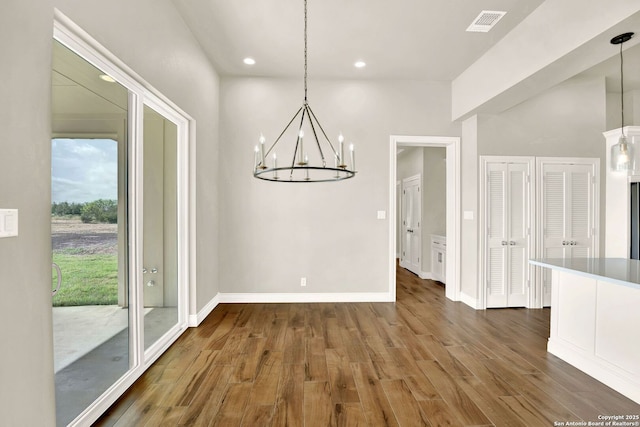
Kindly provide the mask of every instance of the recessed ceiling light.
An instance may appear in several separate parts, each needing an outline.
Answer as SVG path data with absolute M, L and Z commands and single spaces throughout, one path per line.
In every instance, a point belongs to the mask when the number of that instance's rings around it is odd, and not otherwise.
M 507 12 L 503 11 L 493 11 L 483 10 L 473 21 L 470 25 L 466 30 L 468 32 L 487 32 L 494 27 L 497 23 Z
M 104 81 L 112 83 L 115 83 L 116 81 L 114 78 L 106 74 L 102 74 L 98 77 Z
M 357 68 L 362 68 L 366 66 L 366 63 L 363 61 L 358 61 L 354 63 L 354 66 Z
M 248 57 L 246 58 L 244 58 L 243 63 L 247 65 L 255 65 L 256 61 L 252 58 Z

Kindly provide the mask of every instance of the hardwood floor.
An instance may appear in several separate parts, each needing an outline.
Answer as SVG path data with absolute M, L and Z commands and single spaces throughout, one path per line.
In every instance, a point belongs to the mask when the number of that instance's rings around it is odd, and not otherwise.
M 398 269 L 397 303 L 249 304 L 220 304 L 198 328 L 190 329 L 167 351 L 95 425 L 100 426 L 458 426 L 553 426 L 555 422 L 580 421 L 597 422 L 599 415 L 640 415 L 640 406 L 545 351 L 549 325 L 549 310 L 507 309 L 476 311 L 463 304 L 446 300 L 443 286 Z

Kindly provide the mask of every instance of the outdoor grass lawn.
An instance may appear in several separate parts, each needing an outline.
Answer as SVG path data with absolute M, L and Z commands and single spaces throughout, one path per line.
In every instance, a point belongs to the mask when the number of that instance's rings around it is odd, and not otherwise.
M 62 272 L 62 284 L 59 291 L 53 298 L 53 306 L 103 305 L 117 305 L 117 292 L 118 286 L 117 269 L 117 254 L 94 254 L 88 255 L 53 252 L 53 262 L 59 265 Z M 56 275 L 54 269 L 52 283 L 52 290 L 56 285 Z

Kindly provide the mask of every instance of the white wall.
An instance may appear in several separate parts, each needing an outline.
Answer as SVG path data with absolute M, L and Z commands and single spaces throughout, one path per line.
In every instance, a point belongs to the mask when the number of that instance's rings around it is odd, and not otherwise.
M 604 157 L 604 145 L 602 133 L 606 125 L 606 91 L 604 77 L 594 79 L 572 79 L 522 103 L 500 114 L 479 116 L 478 143 L 478 155 L 516 155 L 582 157 Z
M 478 116 L 472 116 L 462 122 L 461 161 L 461 206 L 463 217 L 461 227 L 461 240 L 460 257 L 461 261 L 460 278 L 461 299 L 469 304 L 477 299 L 478 291 L 478 258 L 479 252 L 478 243 L 478 211 L 479 203 L 478 194 L 479 190 L 478 175 Z M 469 214 L 469 218 L 464 217 Z
M 446 147 L 431 147 L 422 149 L 424 171 L 423 178 L 422 195 L 423 199 L 422 256 L 422 271 L 431 271 L 431 235 L 437 235 L 446 236 L 446 222 L 447 218 L 446 201 Z
M 218 293 L 217 258 L 218 190 L 216 169 L 217 157 L 218 77 L 169 0 L 139 0 L 134 3 L 124 0 L 116 0 L 106 3 L 66 0 L 8 0 L 3 3 L 0 18 L 0 55 L 4 60 L 0 76 L 0 126 L 4 133 L 0 141 L 0 208 L 19 208 L 20 235 L 14 238 L 0 239 L 0 316 L 2 348 L 0 355 L 0 412 L 3 425 L 54 426 L 55 419 L 52 348 L 50 214 L 51 57 L 53 25 L 53 8 L 57 7 L 144 78 L 197 120 L 198 156 L 197 192 L 198 196 L 198 280 L 197 307 L 201 308 Z
M 404 147 L 401 152 L 397 155 L 397 180 L 401 181 L 404 179 L 420 174 L 422 175 L 424 167 L 423 165 L 424 159 L 422 147 Z
M 333 80 L 309 81 L 309 102 L 330 137 L 335 137 L 340 130 L 347 140 L 356 143 L 359 174 L 353 179 L 337 183 L 295 184 L 263 182 L 252 178 L 253 148 L 261 131 L 270 140 L 276 137 L 302 103 L 302 79 L 223 78 L 221 86 L 221 221 L 220 244 L 226 249 L 220 254 L 221 291 L 228 293 L 279 292 L 387 292 L 389 285 L 388 220 L 376 220 L 376 211 L 389 209 L 389 136 L 393 134 L 459 136 L 459 126 L 450 122 L 450 86 L 446 83 L 433 83 L 414 81 L 351 81 Z M 306 288 L 299 287 L 302 275 L 308 279 Z

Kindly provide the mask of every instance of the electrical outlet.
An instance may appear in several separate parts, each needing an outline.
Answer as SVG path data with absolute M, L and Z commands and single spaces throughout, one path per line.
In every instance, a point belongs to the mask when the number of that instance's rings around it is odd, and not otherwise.
M 307 283 L 307 281 L 306 277 L 302 277 L 300 281 L 300 285 L 301 287 L 305 287 Z

